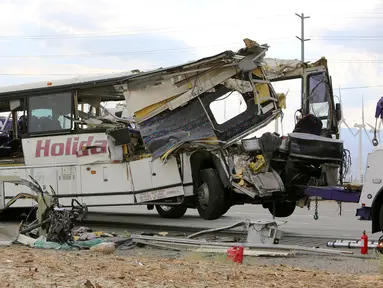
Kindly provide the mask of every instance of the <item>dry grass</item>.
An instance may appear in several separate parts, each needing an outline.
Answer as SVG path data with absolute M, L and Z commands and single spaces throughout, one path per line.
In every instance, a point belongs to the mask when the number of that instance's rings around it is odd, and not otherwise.
M 383 277 L 383 254 L 380 254 L 379 252 L 378 257 L 378 262 L 380 269 L 380 271 Z
M 87 279 L 95 287 L 101 288 L 138 287 L 221 287 L 249 287 L 254 288 L 258 287 L 267 288 L 272 287 L 285 288 L 289 287 L 298 288 L 308 287 L 312 288 L 329 287 L 355 288 L 360 287 L 383 287 L 383 279 L 379 276 L 364 276 L 333 274 L 321 271 L 313 271 L 284 266 L 248 265 L 229 264 L 220 257 L 215 261 L 209 260 L 197 253 L 192 253 L 187 256 L 188 260 L 144 258 L 140 259 L 110 255 L 103 255 L 88 251 L 78 252 L 69 252 L 35 249 L 18 246 L 0 248 L 0 275 L 1 287 L 21 287 L 25 288 L 44 287 L 85 287 Z

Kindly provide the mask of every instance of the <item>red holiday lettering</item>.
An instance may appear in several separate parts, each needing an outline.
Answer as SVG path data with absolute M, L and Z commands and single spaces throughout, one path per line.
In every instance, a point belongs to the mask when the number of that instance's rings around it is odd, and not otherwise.
M 52 145 L 51 150 L 51 155 L 54 156 L 62 156 L 64 153 L 64 143 L 56 143 Z
M 87 140 L 79 142 L 79 137 L 70 137 L 65 140 L 65 142 L 60 142 L 52 143 L 51 139 L 39 140 L 37 141 L 35 155 L 36 158 L 45 157 L 54 157 L 66 155 L 67 156 L 71 155 L 84 156 L 106 153 L 108 144 L 107 140 L 98 140 L 94 141 L 94 136 L 89 136 Z M 83 147 L 93 147 L 89 149 L 83 149 Z M 81 151 L 80 155 L 77 154 Z
M 50 144 L 51 140 L 47 139 L 49 140 L 40 140 L 37 141 L 35 157 L 41 157 L 41 151 L 43 151 L 43 157 L 47 157 L 49 156 Z M 43 147 L 43 141 L 45 145 Z

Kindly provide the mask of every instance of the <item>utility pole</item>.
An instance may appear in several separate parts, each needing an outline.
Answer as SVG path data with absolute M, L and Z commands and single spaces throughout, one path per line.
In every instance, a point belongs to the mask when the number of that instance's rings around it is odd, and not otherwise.
M 304 62 L 305 55 L 304 46 L 305 42 L 311 40 L 309 39 L 305 39 L 304 32 L 304 25 L 305 19 L 307 19 L 311 17 L 309 16 L 304 16 L 304 13 L 298 14 L 296 13 L 294 14 L 300 18 L 301 18 L 301 37 L 296 36 L 297 39 L 301 41 L 301 61 Z M 302 103 L 301 101 L 302 116 L 304 116 L 309 110 L 308 102 L 307 97 L 304 92 L 305 91 L 304 82 L 302 78 L 301 85 L 301 97 Z
M 300 14 L 300 15 L 296 13 L 294 14 L 300 18 L 301 18 L 301 37 L 296 36 L 297 39 L 301 41 L 301 61 L 304 62 L 304 43 L 305 41 L 309 41 L 311 39 L 305 39 L 304 32 L 304 20 L 310 18 L 310 16 L 304 16 L 304 13 Z

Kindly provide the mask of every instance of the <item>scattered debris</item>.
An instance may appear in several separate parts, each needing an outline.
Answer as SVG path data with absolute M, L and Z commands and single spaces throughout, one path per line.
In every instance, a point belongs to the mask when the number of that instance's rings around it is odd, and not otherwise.
M 157 236 L 135 235 L 134 234 L 130 236 L 133 240 L 133 242 L 139 243 L 147 245 L 165 245 L 169 247 L 169 249 L 174 246 L 180 249 L 189 250 L 193 250 L 197 248 L 205 248 L 218 247 L 227 249 L 234 246 L 242 246 L 248 249 L 271 250 L 269 249 L 276 250 L 291 251 L 303 253 L 317 253 L 328 254 L 347 255 L 351 255 L 354 253 L 351 251 L 339 251 L 327 249 L 317 248 L 303 247 L 305 246 L 290 245 L 272 244 L 238 243 L 210 242 L 205 240 L 189 239 L 175 238 L 169 237 Z
M 104 242 L 95 245 L 91 247 L 90 248 L 91 251 L 95 251 L 100 252 L 107 254 L 109 254 L 115 252 L 116 248 L 115 243 L 111 242 Z
M 129 239 L 123 238 L 118 238 L 116 234 L 107 233 L 103 231 L 93 231 L 85 226 L 74 230 L 74 221 L 78 219 L 83 220 L 87 215 L 87 207 L 73 198 L 71 204 L 71 209 L 66 209 L 59 204 L 59 198 L 51 186 L 51 193 L 42 189 L 38 182 L 34 178 L 30 176 L 32 181 L 28 181 L 24 179 L 12 179 L 13 183 L 27 186 L 38 195 L 23 193 L 23 197 L 33 199 L 38 203 L 37 215 L 37 219 L 28 224 L 23 221 L 18 229 L 17 234 L 11 237 L 13 241 L 8 241 L 7 244 L 14 242 L 37 248 L 61 250 L 76 250 L 89 249 L 94 246 L 98 246 L 92 251 L 101 251 L 105 253 L 113 253 L 118 245 L 125 245 Z M 9 201 L 13 204 L 19 197 L 15 197 L 15 201 Z M 5 209 L 7 209 L 12 205 L 8 204 Z
M 77 218 L 84 219 L 88 213 L 85 205 L 73 200 L 71 204 L 71 209 L 66 209 L 59 204 L 58 197 L 51 187 L 52 194 L 43 190 L 37 182 L 31 177 L 32 181 L 27 183 L 38 194 L 36 198 L 38 203 L 37 219 L 31 223 L 23 222 L 20 226 L 15 242 L 34 248 L 69 251 L 78 250 L 87 250 L 105 255 L 113 254 L 118 250 L 127 250 L 145 246 L 151 246 L 167 250 L 181 251 L 189 251 L 193 253 L 227 254 L 227 259 L 239 263 L 243 262 L 244 257 L 290 257 L 300 254 L 316 253 L 334 255 L 353 255 L 352 251 L 340 251 L 291 245 L 284 245 L 278 244 L 284 233 L 278 229 L 279 224 L 274 221 L 242 221 L 229 226 L 201 231 L 185 237 L 170 237 L 168 232 L 133 234 L 126 232 L 120 237 L 115 233 L 109 233 L 105 231 L 96 231 L 84 226 L 75 229 L 74 222 Z M 221 236 L 210 241 L 206 239 L 195 239 L 200 236 L 216 232 L 236 228 L 242 228 L 247 234 L 242 241 L 223 241 Z M 87 287 L 103 287 L 90 279 L 82 286 Z M 9 259 L 3 259 L 8 266 L 14 263 Z M 135 260 L 136 266 L 145 266 L 142 262 Z M 36 273 L 36 267 L 28 266 L 31 272 Z M 22 264 L 34 263 L 33 261 Z
M 258 257 L 262 256 L 275 257 L 291 257 L 295 255 L 295 253 L 290 251 L 278 250 L 260 250 L 248 249 L 244 249 L 243 254 L 245 256 L 249 256 Z M 201 253 L 207 253 L 226 254 L 227 250 L 223 248 L 209 247 L 211 248 L 198 248 L 194 250 L 194 252 Z

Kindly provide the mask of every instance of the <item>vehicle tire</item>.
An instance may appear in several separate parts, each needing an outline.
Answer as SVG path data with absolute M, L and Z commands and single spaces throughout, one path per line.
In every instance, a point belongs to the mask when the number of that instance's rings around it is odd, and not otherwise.
M 187 209 L 187 207 L 176 205 L 178 206 L 172 206 L 156 205 L 156 209 L 159 215 L 164 218 L 174 218 L 172 219 L 181 218 L 186 213 Z
M 221 180 L 216 169 L 210 169 L 201 169 L 199 176 L 199 187 L 197 193 L 197 209 L 200 217 L 206 220 L 214 220 L 220 218 L 223 214 L 227 212 L 226 205 L 224 188 Z
M 383 203 L 380 208 L 379 215 L 379 223 L 381 231 L 383 232 Z
M 225 215 L 231 207 L 232 206 L 227 206 L 227 207 L 223 209 L 223 212 L 221 216 Z
M 294 202 L 289 202 L 285 201 L 281 202 L 277 201 L 276 203 L 275 201 L 275 217 L 282 218 L 288 217 L 292 215 L 295 210 L 296 206 L 296 203 Z M 273 215 L 273 205 L 274 204 L 270 203 L 267 208 L 268 208 L 269 212 Z

